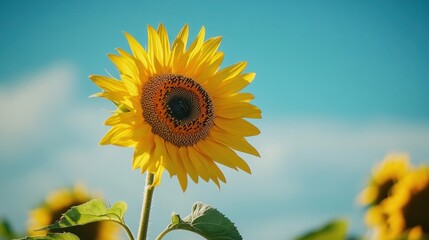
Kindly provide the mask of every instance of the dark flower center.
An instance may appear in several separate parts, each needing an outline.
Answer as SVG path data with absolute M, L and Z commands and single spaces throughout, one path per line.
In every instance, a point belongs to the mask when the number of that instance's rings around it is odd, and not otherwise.
M 152 128 L 152 132 L 178 147 L 186 146 L 190 146 L 207 137 L 214 122 L 214 107 L 211 98 L 202 86 L 194 80 L 178 74 L 163 74 L 150 77 L 147 83 L 143 86 L 142 91 L 141 105 L 144 119 Z
M 374 204 L 378 205 L 380 203 L 385 199 L 390 196 L 392 188 L 397 181 L 393 179 L 391 179 L 387 181 L 379 186 L 379 192 Z
M 195 106 L 193 106 L 192 102 L 189 96 L 177 96 L 170 98 L 167 102 L 167 113 L 173 118 L 179 120 L 183 120 L 188 119 L 191 115 L 192 111 L 193 111 Z
M 429 234 L 429 185 L 426 185 L 426 187 L 412 195 L 410 200 L 403 210 L 404 217 L 406 224 L 406 228 L 412 228 L 418 226 L 420 226 L 425 234 Z
M 168 99 L 167 105 L 168 111 L 167 111 L 170 115 L 172 117 L 178 120 L 183 120 L 189 118 L 193 109 L 193 107 L 192 103 L 189 98 L 183 97 L 174 97 L 169 100 Z

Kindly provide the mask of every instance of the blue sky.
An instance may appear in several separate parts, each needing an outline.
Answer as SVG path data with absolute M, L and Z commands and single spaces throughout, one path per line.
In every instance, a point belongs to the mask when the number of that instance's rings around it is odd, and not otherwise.
M 171 210 L 186 215 L 193 202 L 199 200 L 215 205 L 236 222 L 245 239 L 258 239 L 266 233 L 273 239 L 287 239 L 337 216 L 349 218 L 352 232 L 363 232 L 362 211 L 355 203 L 355 196 L 363 186 L 372 166 L 390 152 L 407 151 L 415 164 L 428 162 L 429 156 L 429 46 L 429 4 L 424 1 L 403 2 L 345 1 L 162 1 L 129 1 L 125 4 L 114 1 L 75 1 L 71 2 L 9 1 L 0 2 L 0 106 L 0 189 L 5 192 L 1 200 L 1 206 L 0 215 L 11 219 L 16 228 L 23 229 L 27 210 L 42 200 L 43 196 L 54 188 L 72 184 L 79 179 L 90 187 L 103 192 L 109 202 L 124 200 L 129 203 L 128 221 L 135 230 L 144 178 L 136 171 L 131 171 L 131 150 L 96 145 L 107 128 L 101 124 L 113 108 L 107 101 L 87 97 L 100 90 L 87 79 L 88 75 L 115 71 L 105 54 L 114 52 L 116 47 L 128 49 L 123 30 L 133 34 L 143 45 L 147 44 L 146 26 L 164 23 L 172 39 L 186 22 L 193 38 L 204 24 L 208 37 L 223 35 L 221 50 L 225 52 L 224 66 L 244 60 L 249 62 L 247 70 L 258 73 L 256 79 L 247 89 L 256 95 L 255 103 L 263 110 L 263 119 L 254 123 L 262 129 L 262 135 L 250 139 L 260 150 L 262 159 L 245 156 L 253 170 L 252 176 L 225 169 L 229 182 L 219 192 L 213 184 L 192 184 L 186 193 L 181 193 L 176 180 L 164 179 L 163 184 L 156 192 L 151 225 L 152 239 L 167 223 Z

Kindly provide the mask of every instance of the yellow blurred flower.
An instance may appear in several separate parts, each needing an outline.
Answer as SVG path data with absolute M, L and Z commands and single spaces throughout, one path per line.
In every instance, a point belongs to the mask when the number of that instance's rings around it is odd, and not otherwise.
M 234 150 L 258 156 L 257 150 L 246 141 L 245 137 L 257 135 L 261 131 L 243 118 L 261 118 L 261 110 L 249 102 L 255 97 L 249 93 L 239 92 L 254 80 L 255 73 L 243 73 L 247 63 L 242 62 L 220 69 L 224 56 L 223 52 L 218 51 L 222 37 L 216 37 L 205 40 L 205 30 L 203 26 L 196 38 L 187 49 L 189 26 L 184 26 L 171 45 L 166 29 L 161 23 L 157 30 L 148 25 L 148 46 L 146 51 L 130 34 L 125 32 L 132 54 L 117 48 L 119 55 L 110 54 L 109 57 L 120 73 L 120 79 L 92 74 L 89 78 L 104 91 L 94 96 L 104 97 L 116 104 L 117 110 L 106 120 L 105 124 L 112 127 L 99 143 L 130 147 L 135 147 L 132 168 L 140 168 L 142 173 L 147 172 L 155 174 L 154 185 L 159 185 L 164 168 L 172 177 L 176 175 L 183 191 L 187 188 L 188 176 L 197 184 L 199 177 L 206 181 L 211 180 L 219 186 L 219 181 L 227 182 L 217 163 L 236 169 L 252 172 L 247 164 Z
M 405 154 L 390 154 L 385 157 L 381 163 L 374 168 L 368 185 L 361 193 L 359 197 L 360 203 L 368 207 L 365 217 L 365 221 L 370 227 L 374 228 L 377 238 L 382 239 L 386 231 L 389 231 L 389 227 L 386 223 L 386 215 L 383 208 L 384 206 L 384 201 L 391 195 L 392 187 L 410 171 L 409 157 Z
M 408 155 L 404 154 L 391 154 L 386 156 L 380 164 L 373 169 L 372 174 L 368 186 L 364 189 L 360 195 L 360 203 L 364 205 L 377 205 L 389 196 L 391 190 L 393 185 L 400 179 L 407 174 L 410 169 L 409 159 Z
M 30 211 L 27 232 L 28 236 L 42 236 L 47 234 L 47 230 L 36 231 L 36 230 L 52 224 L 62 216 L 62 214 L 72 207 L 87 202 L 96 196 L 90 196 L 82 185 L 76 185 L 73 189 L 66 188 L 55 191 L 47 196 L 44 203 L 39 207 Z M 103 221 L 104 222 L 96 222 L 85 225 L 66 228 L 58 230 L 52 230 L 49 232 L 70 232 L 76 235 L 83 240 L 87 239 L 90 240 L 112 240 L 119 239 L 119 226 L 115 223 Z
M 401 237 L 405 237 L 405 239 L 429 239 L 429 166 L 423 166 L 418 169 L 410 173 L 402 179 L 393 187 L 392 196 L 386 199 L 385 207 L 385 211 L 387 215 L 387 221 L 390 227 L 387 236 L 388 239 L 397 239 Z

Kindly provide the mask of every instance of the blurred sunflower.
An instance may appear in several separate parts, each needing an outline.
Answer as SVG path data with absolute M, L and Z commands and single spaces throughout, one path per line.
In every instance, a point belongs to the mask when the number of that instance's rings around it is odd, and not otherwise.
M 188 175 L 197 184 L 199 177 L 208 182 L 210 179 L 219 187 L 219 180 L 225 183 L 226 179 L 216 163 L 250 173 L 251 171 L 247 164 L 234 150 L 258 156 L 257 150 L 246 141 L 245 137 L 257 135 L 261 131 L 243 118 L 261 118 L 261 110 L 249 102 L 255 97 L 249 93 L 239 92 L 254 79 L 256 73 L 243 73 L 247 63 L 242 62 L 220 69 L 224 56 L 223 52 L 218 51 L 222 37 L 215 37 L 204 41 L 205 30 L 203 26 L 191 45 L 187 48 L 188 34 L 188 25 L 183 27 L 171 45 L 165 28 L 161 23 L 157 30 L 148 25 L 148 46 L 147 51 L 129 34 L 125 32 L 132 54 L 117 48 L 119 55 L 108 55 L 120 73 L 120 79 L 91 74 L 90 79 L 104 91 L 95 95 L 112 101 L 118 108 L 104 123 L 112 127 L 99 143 L 104 144 L 112 144 L 120 146 L 135 147 L 132 168 L 140 168 L 142 173 L 147 171 L 155 175 L 153 185 L 159 185 L 164 168 L 168 171 L 171 177 L 176 175 L 183 191 L 187 188 Z
M 392 187 L 410 171 L 409 157 L 405 154 L 391 154 L 386 156 L 380 164 L 374 168 L 368 185 L 361 193 L 359 197 L 360 203 L 368 207 L 365 217 L 365 222 L 370 226 L 375 227 L 376 234 L 380 237 L 387 231 L 389 227 L 386 223 L 386 216 L 383 209 L 385 199 L 386 199 L 391 195 Z
M 87 202 L 93 198 L 87 192 L 85 188 L 77 184 L 74 188 L 70 189 L 66 188 L 58 190 L 48 195 L 44 203 L 39 207 L 30 211 L 27 234 L 29 236 L 35 236 L 46 235 L 48 231 L 45 230 L 37 231 L 36 230 L 52 224 L 61 217 L 63 213 L 64 213 L 72 207 Z M 119 228 L 117 224 L 110 222 L 104 221 L 102 222 L 96 222 L 85 225 L 66 228 L 55 230 L 50 230 L 50 232 L 69 232 L 76 235 L 83 240 L 112 240 L 119 239 Z
M 405 237 L 405 239 L 429 239 L 429 166 L 424 166 L 410 173 L 395 185 L 392 191 L 393 195 L 386 200 L 385 209 L 388 216 L 387 220 L 390 226 L 390 230 L 387 236 L 387 239 L 397 239 Z

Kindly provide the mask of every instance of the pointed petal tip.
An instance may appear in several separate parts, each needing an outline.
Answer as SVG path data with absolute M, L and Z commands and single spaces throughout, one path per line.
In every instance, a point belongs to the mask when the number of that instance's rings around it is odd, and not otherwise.
M 242 170 L 250 175 L 252 174 L 252 172 L 250 168 L 248 169 L 242 169 Z
M 165 29 L 165 27 L 163 23 L 161 21 L 158 25 L 158 29 L 162 29 L 161 28 Z
M 87 98 L 93 98 L 101 96 L 100 95 L 100 93 L 96 93 L 91 95 Z
M 107 53 L 109 54 L 106 54 L 107 58 L 111 60 L 112 62 L 113 60 L 114 59 L 119 56 L 116 55 L 111 53 Z
M 136 165 L 132 165 L 132 170 L 135 170 L 140 167 Z
M 132 35 L 129 33 L 125 31 L 123 31 L 123 33 L 128 41 L 128 42 L 132 39 L 134 39 L 133 35 Z
M 155 31 L 156 33 L 156 31 L 152 25 L 148 24 L 147 27 L 147 29 L 151 31 Z
M 216 185 L 217 186 L 219 191 L 221 190 L 220 184 L 218 180 L 216 178 L 216 181 L 212 180 Z
M 186 192 L 187 187 L 187 183 L 183 184 L 182 183 L 181 181 L 180 183 L 180 187 L 181 185 L 182 192 Z

